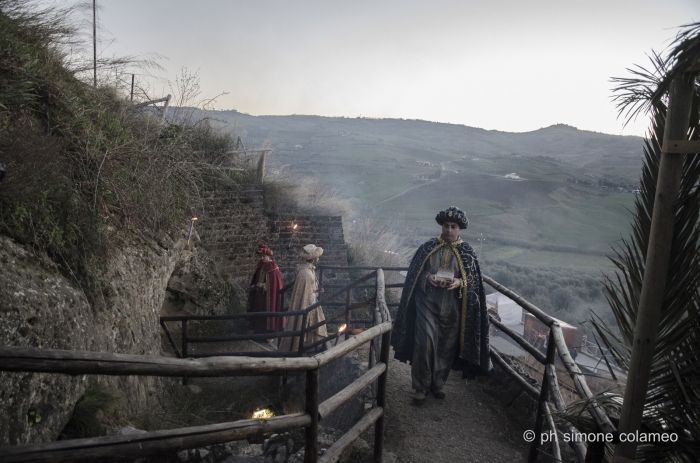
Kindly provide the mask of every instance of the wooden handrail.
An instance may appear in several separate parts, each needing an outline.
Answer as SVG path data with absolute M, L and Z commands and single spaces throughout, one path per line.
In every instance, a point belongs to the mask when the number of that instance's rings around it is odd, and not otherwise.
M 378 363 L 374 367 L 370 369 L 362 376 L 332 397 L 320 404 L 318 408 L 319 420 L 321 420 L 343 405 L 368 386 L 382 374 L 387 368 L 386 364 L 382 363 Z
M 242 375 L 277 374 L 292 371 L 306 371 L 306 412 L 267 419 L 242 420 L 236 422 L 119 436 L 63 441 L 50 443 L 0 447 L 0 460 L 10 462 L 39 461 L 78 461 L 111 458 L 133 458 L 180 449 L 194 448 L 267 434 L 288 431 L 302 426 L 306 428 L 306 463 L 317 463 L 317 423 L 377 380 L 379 384 L 376 400 L 377 406 L 371 410 L 330 448 L 321 460 L 325 462 L 336 461 L 338 456 L 371 425 L 376 423 L 375 436 L 375 462 L 380 462 L 384 431 L 384 409 L 386 402 L 387 365 L 389 361 L 389 346 L 392 323 L 384 297 L 383 271 L 379 269 L 357 280 L 317 304 L 319 305 L 345 291 L 348 295 L 345 306 L 346 322 L 351 311 L 374 304 L 376 325 L 321 354 L 310 357 L 257 358 L 252 356 L 193 358 L 171 358 L 140 355 L 58 350 L 24 347 L 0 347 L 0 371 L 21 371 L 72 374 L 135 375 L 160 376 L 207 377 Z M 381 360 L 361 377 L 322 404 L 318 404 L 318 376 L 320 368 L 379 336 L 383 337 Z M 227 341 L 243 338 L 270 338 L 270 334 L 200 338 L 187 338 L 187 321 L 228 320 L 248 317 L 301 315 L 305 318 L 313 306 L 302 311 L 282 313 L 263 313 L 214 316 L 181 316 L 161 317 L 160 321 L 176 351 L 175 343 L 165 323 L 175 321 L 182 322 L 183 342 L 182 356 L 187 357 L 187 343 Z M 351 304 L 348 290 L 371 278 L 376 278 L 378 293 L 373 300 Z M 303 335 L 303 331 L 273 334 L 278 337 Z M 298 354 L 280 352 L 256 353 L 271 356 Z
M 593 395 L 588 386 L 584 376 L 572 358 L 566 345 L 562 331 L 558 323 L 554 323 L 551 328 L 552 335 L 557 347 L 558 354 L 561 360 L 571 377 L 578 393 L 581 398 L 592 399 Z M 598 403 L 593 400 L 589 400 L 589 410 L 597 425 L 603 432 L 617 435 L 617 430 Z
M 549 327 L 553 323 L 555 322 L 555 319 L 519 295 L 508 288 L 500 284 L 491 278 L 485 275 L 482 275 L 483 281 L 488 284 L 499 292 L 505 295 L 514 301 L 523 308 L 525 309 L 537 318 L 543 323 Z
M 517 333 L 512 330 L 494 318 L 493 316 L 489 315 L 490 322 L 510 337 L 515 341 L 525 350 L 537 360 L 540 364 L 545 364 L 546 360 L 544 355 L 536 348 Z
M 553 352 L 559 356 L 564 366 L 574 382 L 575 390 L 579 397 L 588 400 L 587 409 L 591 414 L 597 426 L 602 432 L 611 433 L 614 437 L 618 434 L 615 427 L 600 405 L 593 399 L 593 395 L 586 382 L 585 377 L 572 358 L 566 345 L 561 327 L 557 320 L 547 314 L 508 288 L 500 284 L 488 276 L 483 275 L 483 280 L 499 292 L 507 296 L 550 328 L 550 344 L 548 351 L 548 358 Z M 560 412 L 566 408 L 562 398 L 552 359 L 546 358 L 538 350 L 519 335 L 489 315 L 490 322 L 514 340 L 537 360 L 545 365 L 545 373 L 541 384 L 542 391 L 538 392 L 539 397 L 538 416 L 536 424 L 536 437 L 531 448 L 530 458 L 532 462 L 536 457 L 540 430 L 544 419 L 550 422 L 545 416 L 548 410 L 545 403 L 550 395 L 556 407 Z M 492 351 L 492 359 L 532 396 L 535 389 L 503 361 L 497 353 Z M 578 460 L 581 463 L 585 460 L 586 451 L 585 445 L 581 443 L 572 444 Z M 577 430 L 569 423 L 565 425 L 571 433 Z
M 264 359 L 251 357 L 211 357 L 204 359 L 180 359 L 154 356 L 46 349 L 29 347 L 0 347 L 0 371 L 20 371 L 69 374 L 73 375 L 84 374 L 162 376 L 210 377 L 249 374 L 265 374 L 275 372 L 308 371 L 327 364 L 346 354 L 355 348 L 390 330 L 392 323 L 383 323 L 352 337 L 347 341 L 313 357 L 275 358 Z
M 113 436 L 85 439 L 76 439 L 53 442 L 0 447 L 0 460 L 6 463 L 27 462 L 94 461 L 118 458 L 133 458 L 165 452 L 174 449 L 195 448 L 274 433 L 279 433 L 310 425 L 312 418 L 308 413 L 297 413 L 266 419 L 249 419 L 232 422 L 170 430 L 161 430 L 121 436 Z

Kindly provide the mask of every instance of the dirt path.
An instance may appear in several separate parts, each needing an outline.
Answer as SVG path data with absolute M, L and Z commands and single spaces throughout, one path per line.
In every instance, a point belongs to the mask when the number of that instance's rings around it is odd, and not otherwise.
M 486 393 L 492 381 L 477 380 L 471 381 L 462 380 L 459 372 L 452 372 L 445 386 L 446 398 L 441 401 L 429 396 L 421 407 L 412 405 L 411 395 L 410 366 L 392 359 L 389 371 L 388 389 L 386 449 L 396 454 L 400 463 L 478 462 L 491 463 L 512 463 L 526 461 L 528 446 L 522 439 L 523 427 L 508 415 L 501 401 Z

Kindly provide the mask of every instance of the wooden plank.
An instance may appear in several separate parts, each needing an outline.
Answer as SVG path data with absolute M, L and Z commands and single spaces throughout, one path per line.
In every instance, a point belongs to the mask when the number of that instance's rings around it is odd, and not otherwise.
M 500 355 L 496 351 L 491 350 L 490 355 L 494 362 L 505 372 L 529 395 L 536 400 L 539 398 L 540 391 L 538 390 L 528 382 L 502 359 Z
M 325 418 L 338 408 L 345 404 L 357 394 L 367 387 L 387 369 L 386 364 L 379 363 L 375 366 L 342 390 L 319 405 L 318 410 L 320 420 Z
M 376 421 L 375 430 L 375 442 L 373 459 L 375 463 L 381 463 L 383 456 L 383 449 L 385 430 L 385 423 L 386 419 L 383 413 Z M 376 395 L 377 408 L 384 410 L 386 409 L 387 397 L 388 367 L 387 369 L 381 376 L 378 381 L 377 396 Z M 382 335 L 380 362 L 388 365 L 390 358 L 390 344 L 391 330 Z
M 263 359 L 248 357 L 214 357 L 206 359 L 181 359 L 153 356 L 45 349 L 29 347 L 10 347 L 2 346 L 0 350 L 0 371 L 18 371 L 56 373 L 75 375 L 87 374 L 123 375 L 211 377 L 246 374 L 263 374 L 276 371 L 305 371 L 318 367 L 318 360 L 311 358 L 299 358 Z
M 349 430 L 342 436 L 319 458 L 318 463 L 334 463 L 338 462 L 341 455 L 346 448 L 347 448 L 380 417 L 383 416 L 383 409 L 378 407 L 372 409 Z
M 562 461 L 562 459 L 559 442 L 557 431 L 554 421 L 552 417 L 549 405 L 545 401 L 544 406 L 547 423 L 553 437 L 552 441 L 553 455 L 552 455 L 555 461 L 560 462 Z
M 310 416 L 311 421 L 307 426 L 305 430 L 305 463 L 316 463 L 318 455 L 318 444 L 319 398 L 319 369 L 307 371 L 306 378 L 306 413 Z
M 700 152 L 700 140 L 664 140 L 662 147 L 662 152 L 672 154 L 692 154 Z
M 534 429 L 534 438 L 531 444 L 528 459 L 531 463 L 536 461 L 539 453 L 539 447 L 542 441 L 541 436 L 543 426 L 547 410 L 546 406 L 549 394 L 549 383 L 546 379 L 546 368 L 542 378 L 540 393 L 538 400 L 538 406 Z M 556 354 L 556 345 L 553 339 L 552 330 L 550 330 L 548 347 L 546 356 L 545 365 L 553 365 Z
M 554 365 L 546 365 L 545 367 L 546 377 L 550 384 L 550 397 L 556 408 L 559 412 L 563 412 L 567 408 L 562 396 L 559 386 L 558 379 L 556 375 L 556 369 Z M 569 443 L 569 445 L 575 452 L 578 463 L 585 463 L 586 457 L 586 445 L 582 442 L 577 442 L 572 439 Z M 579 432 L 572 424 L 567 421 L 564 421 L 564 425 L 570 436 L 574 435 Z
M 575 387 L 579 396 L 585 399 L 591 399 L 593 395 L 587 384 L 584 376 L 571 356 L 565 342 L 563 334 L 558 323 L 554 323 L 551 327 L 551 332 L 556 345 L 559 356 L 561 360 L 574 382 Z M 603 432 L 616 434 L 617 430 L 603 410 L 595 401 L 589 400 L 588 409 L 597 425 Z
M 272 350 L 270 351 L 261 351 L 253 352 L 247 351 L 227 352 L 200 354 L 190 354 L 188 358 L 201 358 L 224 357 L 243 357 L 270 358 L 295 357 L 297 356 L 296 352 L 288 351 L 278 351 Z M 240 377 L 240 374 L 235 375 Z
M 250 419 L 218 424 L 149 432 L 124 436 L 111 436 L 98 438 L 65 440 L 56 442 L 0 447 L 0 461 L 5 463 L 28 462 L 97 461 L 110 460 L 120 458 L 133 458 L 165 452 L 201 447 L 273 433 L 279 433 L 309 425 L 313 419 L 305 412 L 266 419 Z
M 485 275 L 482 275 L 483 281 L 485 282 L 501 293 L 505 295 L 514 301 L 523 308 L 532 314 L 546 325 L 549 326 L 556 320 L 543 311 L 508 288 L 500 284 L 491 278 Z
M 543 364 L 545 363 L 545 357 L 542 353 L 529 343 L 520 335 L 498 321 L 493 317 L 489 314 L 489 319 L 492 324 L 500 329 L 504 333 L 510 337 L 515 341 L 522 347 L 540 363 Z
M 362 332 L 358 335 L 352 337 L 343 343 L 313 357 L 315 359 L 319 362 L 319 366 L 323 366 L 350 352 L 363 344 L 367 343 L 372 339 L 392 329 L 392 325 L 390 322 L 386 322 Z

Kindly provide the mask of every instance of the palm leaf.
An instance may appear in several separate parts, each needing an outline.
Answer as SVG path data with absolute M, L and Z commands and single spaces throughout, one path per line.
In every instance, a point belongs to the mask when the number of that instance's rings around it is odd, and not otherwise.
M 676 214 L 669 268 L 642 425 L 644 429 L 677 433 L 677 442 L 666 444 L 643 444 L 638 446 L 637 461 L 644 462 L 666 461 L 679 462 L 696 461 L 700 451 L 700 187 L 700 155 L 687 155 L 684 162 L 679 197 L 675 204 Z M 632 70 L 632 78 L 614 79 L 618 84 L 616 99 L 620 114 L 629 120 L 645 111 L 651 115 L 652 124 L 644 146 L 644 161 L 640 181 L 640 193 L 635 200 L 632 236 L 624 240 L 611 259 L 618 271 L 616 275 L 603 277 L 606 297 L 617 322 L 617 333 L 594 316 L 590 321 L 596 333 L 597 341 L 608 349 L 615 362 L 626 372 L 629 367 L 649 239 L 666 113 L 666 94 L 672 80 L 700 62 L 700 23 L 688 26 L 680 34 L 665 58 L 655 53 L 651 54 L 652 72 L 640 67 Z M 599 394 L 596 398 L 614 418 L 621 411 L 623 384 L 618 383 L 618 388 Z M 585 430 L 594 431 L 594 424 L 583 412 L 586 402 L 580 401 L 571 405 L 564 418 Z M 696 85 L 688 134 L 691 140 L 700 140 L 700 89 Z M 607 451 L 608 456 L 613 455 L 611 446 Z

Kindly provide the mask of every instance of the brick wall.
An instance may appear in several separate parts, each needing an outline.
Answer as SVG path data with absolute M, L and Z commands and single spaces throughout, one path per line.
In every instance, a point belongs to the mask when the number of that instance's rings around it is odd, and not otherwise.
M 204 208 L 196 225 L 203 246 L 208 250 L 224 275 L 233 283 L 239 284 L 251 276 L 258 258 L 253 252 L 258 244 L 265 243 L 274 251 L 274 258 L 278 263 L 282 272 L 285 284 L 293 280 L 297 265 L 301 262 L 299 255 L 303 246 L 310 242 L 325 249 L 320 264 L 347 266 L 347 256 L 341 216 L 308 216 L 282 217 L 265 214 L 263 193 L 259 185 L 243 191 L 232 189 L 214 191 L 206 200 Z M 292 238 L 292 226 L 297 223 L 297 227 Z

